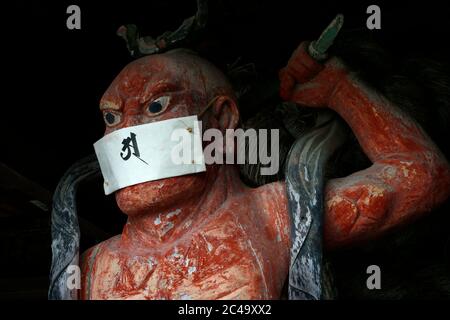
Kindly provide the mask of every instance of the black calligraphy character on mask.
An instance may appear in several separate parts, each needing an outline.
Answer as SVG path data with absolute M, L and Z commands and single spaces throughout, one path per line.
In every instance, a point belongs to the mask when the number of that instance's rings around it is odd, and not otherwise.
M 123 139 L 122 143 L 123 147 L 122 146 L 122 151 L 120 154 L 123 160 L 127 161 L 131 156 L 132 155 L 136 156 L 137 158 L 148 165 L 148 163 L 142 159 L 141 159 L 136 137 L 136 134 L 131 132 L 130 137 Z M 133 150 L 133 152 L 131 152 L 131 147 Z M 125 150 L 126 154 L 124 155 Z

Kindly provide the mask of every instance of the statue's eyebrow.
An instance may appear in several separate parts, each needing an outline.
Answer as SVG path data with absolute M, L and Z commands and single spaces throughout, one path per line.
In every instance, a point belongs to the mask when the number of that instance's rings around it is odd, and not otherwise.
M 145 88 L 141 97 L 140 102 L 144 103 L 157 96 L 164 93 L 167 93 L 179 91 L 183 89 L 182 87 L 173 83 L 165 82 L 160 82 L 150 87 L 150 85 Z
M 117 104 L 110 101 L 105 101 L 100 103 L 100 109 L 101 111 L 106 110 L 115 110 L 120 111 L 122 109 L 121 106 L 122 105 L 117 105 Z

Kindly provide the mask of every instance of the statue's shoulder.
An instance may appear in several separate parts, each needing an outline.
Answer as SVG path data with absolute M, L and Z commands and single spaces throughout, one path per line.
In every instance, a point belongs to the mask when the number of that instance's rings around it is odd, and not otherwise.
M 117 250 L 120 239 L 120 235 L 118 235 L 103 241 L 90 248 L 83 253 L 81 257 L 81 262 L 85 263 L 87 260 L 92 259 L 106 251 L 110 252 L 113 251 Z
M 106 240 L 90 248 L 83 253 L 80 258 L 81 273 L 82 279 L 81 298 L 82 300 L 89 299 L 89 296 L 92 278 L 93 271 L 99 258 L 116 250 L 120 237 L 120 235 Z
M 276 181 L 278 182 L 269 183 L 256 188 L 252 189 L 252 192 L 257 195 L 258 201 L 259 203 L 262 199 L 264 202 L 269 201 L 276 204 L 280 206 L 280 209 L 284 209 L 287 205 L 286 189 L 284 181 Z
M 285 185 L 283 181 L 279 182 L 273 182 L 259 187 L 252 190 L 255 196 L 254 199 L 254 205 L 258 207 L 259 214 L 263 216 L 267 221 L 267 225 L 272 227 L 274 232 L 277 234 L 277 238 L 285 241 L 289 241 L 289 221 L 288 204 Z

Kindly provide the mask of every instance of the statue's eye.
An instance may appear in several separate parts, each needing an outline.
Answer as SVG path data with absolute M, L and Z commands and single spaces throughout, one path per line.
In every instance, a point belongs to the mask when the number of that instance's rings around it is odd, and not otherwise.
M 103 114 L 104 120 L 107 126 L 114 126 L 119 123 L 120 123 L 121 119 L 121 115 L 117 113 L 110 111 L 104 111 Z
M 148 104 L 147 109 L 148 113 L 153 116 L 161 113 L 164 111 L 165 111 L 166 107 L 168 106 L 170 97 L 168 96 L 162 96 L 153 101 Z

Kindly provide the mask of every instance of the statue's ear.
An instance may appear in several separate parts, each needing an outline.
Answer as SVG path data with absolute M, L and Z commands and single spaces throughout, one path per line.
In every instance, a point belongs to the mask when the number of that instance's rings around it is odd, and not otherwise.
M 227 129 L 234 129 L 237 127 L 239 119 L 239 113 L 237 105 L 234 99 L 227 96 L 220 96 L 214 101 L 214 105 L 212 107 L 214 116 L 218 122 L 219 128 L 223 133 Z

